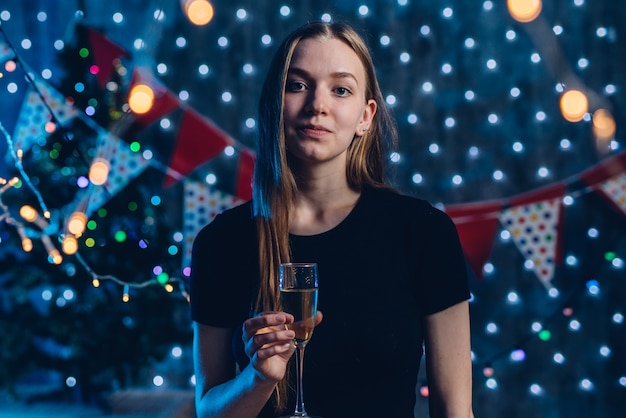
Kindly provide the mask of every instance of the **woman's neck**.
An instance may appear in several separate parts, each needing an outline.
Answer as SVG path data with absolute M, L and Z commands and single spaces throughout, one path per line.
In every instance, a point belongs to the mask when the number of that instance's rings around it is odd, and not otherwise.
M 344 220 L 355 206 L 360 196 L 360 192 L 354 190 L 349 187 L 345 174 L 339 176 L 327 175 L 309 176 L 304 179 L 300 178 L 298 182 L 298 192 L 290 212 L 289 227 L 290 233 L 298 235 L 313 235 L 328 231 L 336 226 Z

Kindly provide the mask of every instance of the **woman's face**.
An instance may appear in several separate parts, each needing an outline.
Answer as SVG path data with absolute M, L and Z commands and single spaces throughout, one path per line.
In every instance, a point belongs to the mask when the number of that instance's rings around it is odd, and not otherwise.
M 294 52 L 287 79 L 283 110 L 286 142 L 288 151 L 300 163 L 314 165 L 322 163 L 335 162 L 345 164 L 348 146 L 355 137 L 363 135 L 363 129 L 368 129 L 376 110 L 376 102 L 372 99 L 366 100 L 365 71 L 360 60 L 354 51 L 345 43 L 337 39 L 326 39 L 311 38 L 300 41 Z

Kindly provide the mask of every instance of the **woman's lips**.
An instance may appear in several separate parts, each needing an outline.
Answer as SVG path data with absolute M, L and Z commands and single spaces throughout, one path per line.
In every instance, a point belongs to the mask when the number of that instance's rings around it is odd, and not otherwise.
M 307 136 L 314 137 L 319 137 L 327 134 L 331 131 L 323 127 L 315 126 L 304 126 L 299 129 L 301 132 Z

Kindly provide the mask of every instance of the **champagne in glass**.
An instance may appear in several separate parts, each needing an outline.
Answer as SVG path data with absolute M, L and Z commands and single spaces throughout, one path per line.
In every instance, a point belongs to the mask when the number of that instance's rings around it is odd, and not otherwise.
M 296 334 L 295 339 L 296 345 L 306 345 L 312 335 L 315 324 L 315 318 L 317 302 L 317 288 L 311 289 L 285 289 L 281 290 L 281 302 L 283 311 L 290 313 L 294 316 L 294 323 L 289 326 L 290 329 L 294 330 Z
M 295 412 L 288 418 L 312 418 L 305 410 L 304 405 L 302 379 L 304 352 L 306 345 L 313 333 L 317 308 L 318 279 L 316 263 L 282 263 L 280 269 L 279 284 L 282 310 L 294 316 L 294 323 L 288 326 L 296 335 L 294 340 L 296 347 L 297 387 Z

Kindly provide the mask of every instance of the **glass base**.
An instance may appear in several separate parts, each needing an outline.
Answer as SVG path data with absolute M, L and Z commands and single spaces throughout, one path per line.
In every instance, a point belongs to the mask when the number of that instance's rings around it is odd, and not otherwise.
M 305 413 L 306 414 L 294 415 L 289 415 L 278 417 L 281 418 L 324 418 L 322 417 L 313 415 L 309 415 Z

